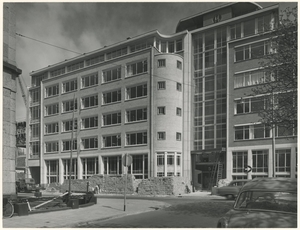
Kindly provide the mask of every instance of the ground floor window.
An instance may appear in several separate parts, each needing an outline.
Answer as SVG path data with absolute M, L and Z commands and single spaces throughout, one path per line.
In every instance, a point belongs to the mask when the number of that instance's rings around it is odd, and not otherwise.
M 92 176 L 98 174 L 99 174 L 99 168 L 98 161 L 98 157 L 94 157 L 96 158 L 82 158 L 83 174 L 83 179 L 87 179 Z
M 245 172 L 245 167 L 247 166 L 248 156 L 248 152 L 246 151 L 243 151 L 239 152 L 234 152 L 232 153 L 233 165 L 233 173 L 241 173 Z
M 64 180 L 69 180 L 70 172 L 70 159 L 64 159 L 63 162 L 64 176 Z M 77 163 L 77 159 L 72 159 L 72 164 L 71 179 L 78 179 Z
M 47 171 L 46 175 L 47 179 L 47 184 L 54 183 L 59 183 L 59 161 L 57 160 L 48 160 L 44 162 L 47 164 L 46 165 L 46 169 Z
M 276 172 L 285 172 L 290 173 L 291 169 L 291 150 L 289 149 L 279 149 L 281 150 L 276 150 Z
M 268 150 L 254 150 L 256 151 L 252 151 L 253 165 L 252 172 L 255 173 L 268 173 Z
M 121 175 L 122 173 L 122 156 L 113 156 L 109 157 L 103 157 L 104 169 L 104 174 L 109 175 Z
M 157 177 L 174 176 L 181 176 L 181 165 L 182 165 L 181 161 L 182 161 L 180 152 L 158 152 L 157 155 Z
M 142 154 L 144 155 L 131 155 L 132 157 L 132 164 L 129 168 L 128 166 L 128 174 L 132 174 L 134 175 L 136 179 L 147 179 L 148 177 L 148 155 L 146 154 Z

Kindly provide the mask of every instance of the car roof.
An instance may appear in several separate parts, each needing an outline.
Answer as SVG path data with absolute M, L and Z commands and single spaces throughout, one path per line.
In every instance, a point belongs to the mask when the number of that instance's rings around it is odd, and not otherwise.
M 256 178 L 248 182 L 242 187 L 241 192 L 246 191 L 264 190 L 273 191 L 297 191 L 297 179 L 287 178 Z

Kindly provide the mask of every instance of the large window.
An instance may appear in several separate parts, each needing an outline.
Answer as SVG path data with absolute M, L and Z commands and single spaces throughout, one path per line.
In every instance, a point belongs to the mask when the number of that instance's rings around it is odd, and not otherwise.
M 258 112 L 259 112 L 265 108 L 265 98 L 263 97 L 252 97 L 254 98 L 249 98 L 237 100 L 235 101 L 236 109 L 235 114 L 253 113 Z
M 103 126 L 107 126 L 112 125 L 121 124 L 121 112 L 115 112 L 117 113 L 105 114 L 104 113 L 102 120 L 103 118 Z
M 45 88 L 45 95 L 46 99 L 48 97 L 54 96 L 59 94 L 59 88 L 57 83 L 56 85 L 50 86 Z
M 73 79 L 73 80 L 66 82 L 63 83 L 62 86 L 63 87 L 62 90 L 63 93 L 71 92 L 77 90 L 77 79 Z
M 49 134 L 58 133 L 59 129 L 58 128 L 58 122 L 54 123 L 48 124 L 45 124 L 45 134 Z
M 81 99 L 81 108 L 84 109 L 97 106 L 98 104 L 98 95 L 95 95 L 91 96 L 85 97 Z
M 243 46 L 235 48 L 235 61 L 239 61 L 257 58 L 259 58 L 271 52 L 270 46 L 268 42 L 269 41 L 263 41 L 261 42 L 255 43 L 248 45 Z
M 55 77 L 61 75 L 65 73 L 65 67 L 62 68 L 58 69 L 57 69 L 53 71 L 50 72 L 50 77 Z
M 251 36 L 249 35 L 254 35 L 255 33 L 255 19 L 250 19 L 252 20 L 245 21 L 244 24 L 244 37 Z
M 31 138 L 32 139 L 39 138 L 40 136 L 40 124 L 32 124 L 31 126 L 30 124 Z
M 260 150 L 254 151 L 253 149 L 252 153 L 253 163 L 252 172 L 255 173 L 268 173 L 268 150 Z
M 127 47 L 123 47 L 125 48 L 118 49 L 107 53 L 106 56 L 107 60 L 108 60 L 122 56 L 127 54 Z
M 82 118 L 81 129 L 85 129 L 98 127 L 98 116 L 94 116 L 92 117 Z
M 92 176 L 98 174 L 99 174 L 99 168 L 98 161 L 98 157 L 94 157 L 96 158 L 82 158 L 83 175 L 83 179 L 87 179 Z
M 76 111 L 78 107 L 77 104 L 77 99 L 73 100 L 71 100 L 62 102 L 62 110 L 63 114 L 65 112 L 70 112 L 75 110 Z
M 290 173 L 291 169 L 291 150 L 289 149 L 278 149 L 280 150 L 276 150 L 276 172 L 286 172 Z
M 116 102 L 120 102 L 121 100 L 121 89 L 119 89 L 114 91 L 103 93 L 103 105 L 108 104 Z
M 148 68 L 147 70 L 147 60 L 142 60 L 144 61 L 140 61 L 135 63 L 129 64 L 126 66 L 127 70 L 127 75 L 126 75 L 127 77 L 132 76 L 143 73 L 147 72 Z
M 87 149 L 97 149 L 98 147 L 98 138 L 96 137 L 92 137 L 88 138 L 83 138 L 82 141 L 82 149 L 86 150 Z
M 256 124 L 254 125 L 236 126 L 235 129 L 235 140 L 246 140 L 253 139 L 270 138 L 271 134 L 270 136 L 271 132 L 270 127 L 267 126 L 262 124 Z
M 103 136 L 103 148 L 112 147 L 120 147 L 121 145 L 121 135 L 119 134 L 114 134 L 116 135 Z
M 62 124 L 62 131 L 65 132 L 72 131 L 73 129 L 73 121 L 71 120 L 67 120 L 69 121 L 63 121 Z M 77 119 L 74 119 L 74 130 L 77 130 Z
M 84 67 L 84 62 L 83 61 L 67 66 L 67 71 L 69 72 L 74 71 L 80 69 Z
M 120 156 L 111 156 L 109 157 L 103 157 L 104 170 L 104 174 L 107 175 L 121 175 L 122 173 L 122 157 Z
M 59 108 L 58 104 L 59 103 L 45 106 L 45 115 L 47 116 L 54 115 L 59 113 Z
M 62 143 L 63 151 L 70 151 L 71 149 L 73 150 L 77 150 L 77 140 L 73 140 L 73 147 L 72 145 L 72 141 L 70 140 L 63 140 Z
M 40 142 L 38 141 L 34 141 L 36 142 L 31 142 L 30 145 L 30 159 L 36 159 L 40 157 Z
M 98 85 L 98 73 L 94 73 L 86 76 L 84 76 L 81 78 L 81 82 L 82 88 L 86 88 L 91 86 Z
M 136 98 L 143 97 L 147 96 L 147 84 L 142 84 L 144 85 L 140 85 L 126 88 L 126 98 L 127 100 Z
M 32 107 L 30 108 L 31 118 L 32 122 L 34 120 L 36 120 L 40 119 L 40 106 L 34 106 L 36 107 Z
M 267 75 L 264 71 L 259 70 L 257 71 L 250 71 L 242 73 L 236 74 L 234 76 L 234 88 L 237 88 L 249 86 L 259 84 L 261 84 L 265 82 L 268 76 Z M 274 79 L 272 78 L 273 75 L 269 77 L 272 77 L 270 80 Z
M 126 113 L 126 122 L 130 123 L 131 122 L 147 120 L 147 108 L 140 108 L 142 109 L 127 110 Z
M 239 152 L 232 152 L 233 166 L 233 173 L 245 173 L 245 168 L 247 167 L 248 163 L 248 152 L 246 151 L 243 151 Z
M 126 136 L 126 143 L 127 147 L 129 145 L 140 145 L 147 144 L 147 132 L 138 132 L 136 133 L 127 133 Z
M 148 155 L 146 154 L 142 154 L 144 155 L 132 155 L 132 162 L 131 166 L 128 167 L 128 173 L 134 175 L 136 179 L 147 179 L 148 177 Z
M 105 58 L 104 59 L 104 54 L 101 55 L 96 57 L 90 58 L 92 59 L 87 59 L 86 62 L 86 66 L 88 66 L 103 62 L 104 62 Z
M 55 141 L 51 142 L 46 142 L 45 145 L 45 153 L 49 153 L 58 152 L 59 148 L 58 141 Z
M 121 79 L 121 67 L 117 67 L 117 68 L 110 69 L 108 70 L 104 70 L 102 73 L 102 81 L 103 83 L 110 82 L 116 80 Z
M 64 176 L 64 180 L 69 180 L 70 178 L 70 160 L 68 159 L 63 159 Z M 72 164 L 71 179 L 77 179 L 78 177 L 77 163 L 77 159 L 72 159 Z
M 181 176 L 181 154 L 180 152 L 174 153 L 176 152 L 158 152 L 157 155 L 157 177 L 163 177 L 168 176 L 168 177 L 176 175 L 177 176 Z
M 40 89 L 35 89 L 30 91 L 31 104 L 39 103 L 40 101 Z
M 47 160 L 45 161 L 46 165 L 47 174 L 46 172 L 47 181 L 47 184 L 54 183 L 59 183 L 59 161 L 57 160 Z
M 249 125 L 245 125 L 247 126 L 241 126 L 235 127 L 235 140 L 246 140 L 250 138 L 249 131 Z

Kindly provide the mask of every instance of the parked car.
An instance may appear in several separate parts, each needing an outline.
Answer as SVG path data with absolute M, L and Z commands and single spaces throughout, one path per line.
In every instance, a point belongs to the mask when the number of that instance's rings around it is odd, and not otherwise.
M 234 199 L 238 194 L 243 185 L 249 181 L 251 180 L 234 180 L 232 181 L 226 186 L 221 187 L 217 189 L 217 195 L 221 196 L 225 196 L 228 199 Z
M 228 212 L 218 222 L 216 227 L 220 228 L 297 228 L 297 179 L 285 178 L 263 178 L 259 179 L 257 178 L 245 184 L 240 191 L 236 200 L 233 208 Z
M 37 189 L 38 189 L 37 185 L 35 184 L 35 180 L 32 178 L 26 178 L 24 179 L 19 179 L 19 181 L 16 181 L 16 185 L 18 193 L 19 192 L 31 192 L 36 190 Z

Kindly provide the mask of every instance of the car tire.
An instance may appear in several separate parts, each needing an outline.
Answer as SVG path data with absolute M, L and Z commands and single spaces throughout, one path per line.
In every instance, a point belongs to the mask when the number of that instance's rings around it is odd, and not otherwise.
M 234 199 L 234 196 L 231 194 L 227 194 L 229 195 L 226 195 L 226 197 L 229 201 L 230 200 Z

